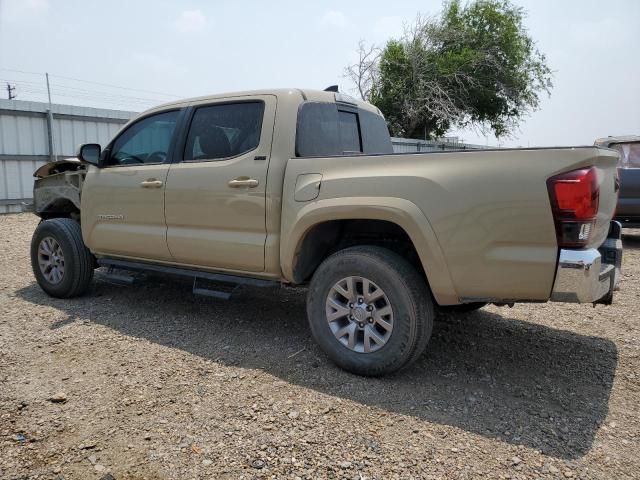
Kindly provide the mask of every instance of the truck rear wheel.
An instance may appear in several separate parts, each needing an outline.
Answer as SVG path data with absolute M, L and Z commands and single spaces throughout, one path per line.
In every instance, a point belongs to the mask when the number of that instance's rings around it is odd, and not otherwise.
M 331 360 L 342 368 L 359 375 L 376 376 L 391 373 L 411 364 L 424 352 L 432 331 L 434 314 L 433 303 L 425 281 L 407 261 L 395 253 L 383 248 L 372 246 L 349 247 L 332 255 L 319 266 L 312 279 L 307 298 L 307 311 L 312 335 Z
M 32 268 L 38 284 L 49 295 L 59 298 L 66 298 L 78 296 L 85 292 L 89 286 L 93 276 L 94 266 L 93 256 L 84 244 L 79 223 L 71 219 L 65 218 L 56 218 L 40 222 L 33 235 L 31 245 L 31 258 Z

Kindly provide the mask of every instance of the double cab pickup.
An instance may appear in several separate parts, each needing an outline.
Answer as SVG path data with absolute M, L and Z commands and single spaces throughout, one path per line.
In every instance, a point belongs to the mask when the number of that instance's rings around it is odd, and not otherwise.
M 42 220 L 34 233 L 31 248 L 32 269 L 41 288 L 53 297 L 75 297 L 88 290 L 95 268 L 104 267 L 108 271 L 149 271 L 191 277 L 196 292 L 227 298 L 239 284 L 266 286 L 284 283 L 307 286 L 307 312 L 311 333 L 328 356 L 341 367 L 361 375 L 383 375 L 408 366 L 424 352 L 431 335 L 435 309 L 474 310 L 489 303 L 546 302 L 610 303 L 621 272 L 620 224 L 612 222 L 619 185 L 617 174 L 618 151 L 600 146 L 413 153 L 394 153 L 383 114 L 374 106 L 333 91 L 282 89 L 214 95 L 171 103 L 144 112 L 124 126 L 108 145 L 86 144 L 80 147 L 77 159 L 49 163 L 37 170 L 34 190 L 35 212 Z

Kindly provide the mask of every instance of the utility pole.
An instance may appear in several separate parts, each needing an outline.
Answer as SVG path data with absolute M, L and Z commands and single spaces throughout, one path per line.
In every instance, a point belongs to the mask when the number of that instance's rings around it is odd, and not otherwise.
M 57 160 L 57 155 L 55 152 L 55 144 L 53 130 L 53 119 L 51 99 L 51 95 L 49 81 L 49 74 L 45 72 L 48 97 L 48 101 L 49 107 L 47 113 L 47 126 L 48 132 L 49 150 L 49 154 L 50 160 Z
M 8 95 L 8 99 L 11 100 L 16 98 L 16 94 L 14 93 L 16 88 L 14 84 L 13 86 L 8 83 L 6 84 Z

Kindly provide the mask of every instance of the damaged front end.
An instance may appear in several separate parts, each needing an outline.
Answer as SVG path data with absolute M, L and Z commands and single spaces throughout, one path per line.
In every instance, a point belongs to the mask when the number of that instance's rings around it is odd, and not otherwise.
M 34 200 L 34 213 L 44 219 L 63 216 L 79 220 L 81 191 L 88 167 L 75 158 L 68 158 L 48 163 L 37 169 L 34 173 L 35 180 L 33 196 Z

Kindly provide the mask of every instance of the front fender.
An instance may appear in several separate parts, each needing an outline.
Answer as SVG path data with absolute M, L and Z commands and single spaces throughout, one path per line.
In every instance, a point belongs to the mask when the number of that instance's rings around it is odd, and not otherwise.
M 440 304 L 453 304 L 459 302 L 451 277 L 437 238 L 428 220 L 420 209 L 413 203 L 404 199 L 392 197 L 341 197 L 321 200 L 305 204 L 293 212 L 283 215 L 280 255 L 283 275 L 289 281 L 293 282 L 295 261 L 304 237 L 315 226 L 326 221 L 363 219 L 382 220 L 394 223 L 403 229 L 412 241 L 419 256 L 435 300 Z

